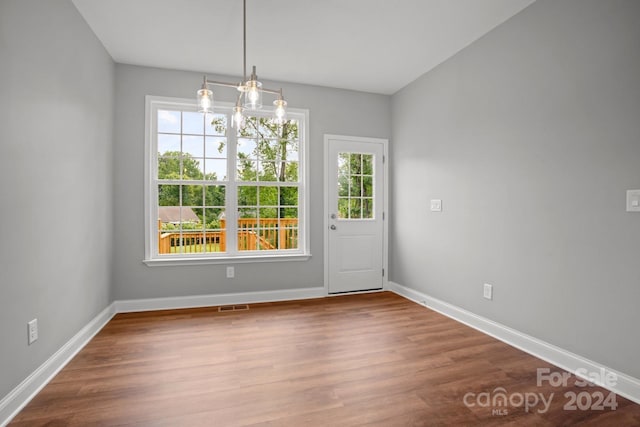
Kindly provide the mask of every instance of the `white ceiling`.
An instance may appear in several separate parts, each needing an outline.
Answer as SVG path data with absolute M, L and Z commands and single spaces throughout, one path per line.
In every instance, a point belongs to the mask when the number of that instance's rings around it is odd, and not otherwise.
M 256 64 L 259 78 L 333 87 L 385 94 L 392 94 L 453 55 L 529 5 L 536 0 L 247 0 L 247 68 Z M 242 73 L 242 0 L 72 0 L 75 5 L 115 61 L 120 63 L 221 74 L 239 77 Z

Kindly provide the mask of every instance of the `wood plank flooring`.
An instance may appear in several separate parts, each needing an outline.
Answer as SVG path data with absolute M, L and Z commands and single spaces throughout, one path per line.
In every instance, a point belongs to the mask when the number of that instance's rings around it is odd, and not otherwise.
M 390 292 L 386 292 L 300 301 L 251 305 L 249 311 L 221 312 L 213 308 L 118 314 L 15 418 L 9 426 L 348 426 L 526 425 L 544 426 L 580 424 L 622 426 L 640 425 L 640 406 L 616 396 L 617 410 L 565 410 L 567 392 L 608 395 L 609 391 L 596 387 L 578 387 L 573 376 L 565 387 L 536 384 L 536 369 L 545 367 L 561 374 L 562 370 Z M 529 396 L 532 402 L 533 393 L 553 399 L 546 413 L 542 402 L 526 411 L 518 396 Z M 494 398 L 501 390 L 511 399 L 506 406 L 484 404 L 483 396 Z

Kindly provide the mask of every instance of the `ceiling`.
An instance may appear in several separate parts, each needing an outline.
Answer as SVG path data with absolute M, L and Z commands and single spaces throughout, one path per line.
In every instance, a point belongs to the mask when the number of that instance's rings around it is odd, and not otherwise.
M 529 5 L 536 0 L 247 0 L 247 68 L 256 64 L 259 78 L 386 94 L 392 94 L 453 55 Z M 74 4 L 115 61 L 121 63 L 234 76 L 239 80 L 242 73 L 242 0 L 73 0 Z

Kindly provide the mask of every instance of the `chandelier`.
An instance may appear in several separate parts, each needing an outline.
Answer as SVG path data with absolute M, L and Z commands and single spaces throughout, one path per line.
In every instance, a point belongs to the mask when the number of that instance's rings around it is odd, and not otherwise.
M 243 0 L 243 80 L 239 83 L 231 83 L 208 80 L 205 74 L 201 89 L 197 91 L 197 99 L 200 113 L 212 113 L 213 107 L 213 91 L 208 88 L 211 86 L 234 87 L 239 91 L 235 107 L 233 108 L 232 123 L 233 127 L 240 128 L 244 119 L 244 114 L 245 110 L 255 111 L 262 108 L 262 93 L 277 95 L 277 99 L 272 103 L 275 107 L 274 114 L 274 120 L 281 125 L 286 119 L 286 107 L 287 103 L 282 94 L 282 89 L 276 90 L 264 88 L 258 78 L 256 72 L 256 66 L 254 65 L 249 79 L 247 79 L 246 66 L 246 0 Z

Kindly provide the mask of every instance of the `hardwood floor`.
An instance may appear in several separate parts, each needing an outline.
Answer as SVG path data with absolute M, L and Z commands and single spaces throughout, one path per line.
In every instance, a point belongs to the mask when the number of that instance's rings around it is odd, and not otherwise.
M 547 382 L 537 387 L 536 370 L 544 367 L 561 374 L 562 370 L 419 305 L 388 292 L 299 301 L 251 305 L 249 311 L 221 312 L 213 308 L 118 314 L 15 418 L 10 426 L 316 426 L 549 425 L 640 425 L 640 406 L 616 395 L 617 410 L 564 410 L 569 400 L 564 393 L 588 394 L 595 402 L 598 391 L 606 395 L 610 392 L 594 386 L 578 387 L 572 375 L 566 387 L 553 387 Z M 552 399 L 547 412 L 542 402 L 526 411 L 519 397 L 533 401 L 533 395 Z M 484 404 L 486 397 L 495 398 L 501 386 L 511 403 L 507 406 Z

